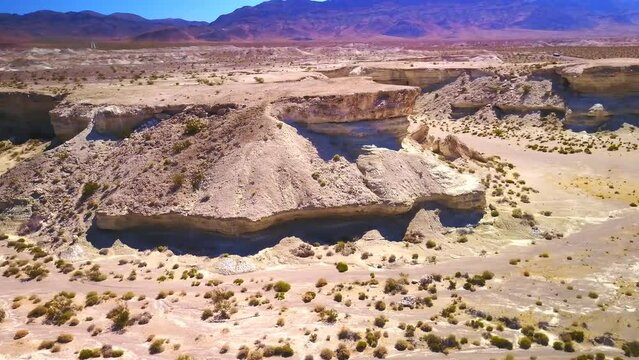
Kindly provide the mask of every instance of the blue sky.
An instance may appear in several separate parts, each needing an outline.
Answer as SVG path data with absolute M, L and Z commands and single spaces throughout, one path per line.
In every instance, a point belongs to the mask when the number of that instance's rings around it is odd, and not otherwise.
M 0 13 L 15 13 L 22 14 L 39 10 L 72 11 L 90 10 L 107 14 L 118 12 L 125 12 L 134 13 L 150 19 L 165 18 L 181 18 L 189 20 L 214 21 L 219 15 L 228 13 L 239 7 L 249 5 L 256 5 L 264 0 L 0 0 Z

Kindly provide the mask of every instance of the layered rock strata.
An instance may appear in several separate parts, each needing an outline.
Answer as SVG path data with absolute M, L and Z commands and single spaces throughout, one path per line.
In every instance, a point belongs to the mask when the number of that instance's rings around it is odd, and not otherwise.
M 234 234 L 256 231 L 292 219 L 338 216 L 404 213 L 420 202 L 434 201 L 457 209 L 480 208 L 484 206 L 484 189 L 476 177 L 455 171 L 430 152 L 412 152 L 372 148 L 352 163 L 343 159 L 324 161 L 310 141 L 298 134 L 295 128 L 274 118 L 265 107 L 232 110 L 222 115 L 209 109 L 196 107 L 187 110 L 155 125 L 137 130 L 124 140 L 98 140 L 85 136 L 77 136 L 54 150 L 21 164 L 4 175 L 0 188 L 0 198 L 6 205 L 13 199 L 23 199 L 30 204 L 33 218 L 39 219 L 33 235 L 48 235 L 58 238 L 84 234 L 93 224 L 102 229 L 123 229 L 145 227 L 185 227 Z M 0 210 L 8 214 L 12 209 L 8 206 Z M 90 126 L 82 134 L 93 131 Z

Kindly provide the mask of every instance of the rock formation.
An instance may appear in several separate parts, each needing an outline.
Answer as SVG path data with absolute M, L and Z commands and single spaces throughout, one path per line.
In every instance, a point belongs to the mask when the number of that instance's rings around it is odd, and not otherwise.
M 639 61 L 636 59 L 601 59 L 558 68 L 557 71 L 570 85 L 573 90 L 581 92 L 618 92 L 639 91 Z
M 0 94 L 0 139 L 14 137 L 19 139 L 40 138 L 53 138 L 54 132 L 49 113 L 63 97 L 41 93 L 18 91 L 2 91 Z
M 430 240 L 437 240 L 443 238 L 442 234 L 445 230 L 445 228 L 441 223 L 439 218 L 438 211 L 421 209 L 417 213 L 407 228 L 404 240 L 411 243 L 421 243 Z
M 405 88 L 397 91 L 367 92 L 360 92 L 352 94 L 310 97 L 294 98 L 285 99 L 275 105 L 277 117 L 284 119 L 292 119 L 299 122 L 309 123 L 332 122 L 347 122 L 366 119 L 370 120 L 394 118 L 405 116 L 411 113 L 416 99 L 420 92 L 418 88 Z
M 354 163 L 345 160 L 323 161 L 310 141 L 299 135 L 295 128 L 277 120 L 263 107 L 231 111 L 223 115 L 207 107 L 193 107 L 151 126 L 138 129 L 122 141 L 96 140 L 84 135 L 93 131 L 92 126 L 53 151 L 21 164 L 4 175 L 5 180 L 0 186 L 0 199 L 9 204 L 9 200 L 19 199 L 29 202 L 33 214 L 43 219 L 39 234 L 64 234 L 63 229 L 72 229 L 79 234 L 86 232 L 95 216 L 97 226 L 103 229 L 123 229 L 149 226 L 184 227 L 234 234 L 259 230 L 293 219 L 362 214 L 396 214 L 409 211 L 415 204 L 426 201 L 438 202 L 454 208 L 481 208 L 484 204 L 484 190 L 477 177 L 457 172 L 431 154 L 379 149 L 371 149 Z M 6 214 L 15 210 L 8 204 L 2 211 Z M 87 184 L 92 184 L 93 190 L 86 190 Z M 189 125 L 196 130 L 187 131 Z M 21 181 L 28 178 L 33 182 Z
M 602 117 L 607 117 L 611 115 L 605 108 L 603 105 L 598 103 L 598 104 L 593 105 L 588 111 L 587 115 L 591 117 L 601 118 Z
M 449 160 L 455 160 L 459 158 L 470 159 L 485 162 L 486 160 L 482 154 L 470 148 L 455 136 L 450 134 L 444 137 L 443 139 L 439 138 L 430 137 L 426 147 L 434 152 L 442 155 Z

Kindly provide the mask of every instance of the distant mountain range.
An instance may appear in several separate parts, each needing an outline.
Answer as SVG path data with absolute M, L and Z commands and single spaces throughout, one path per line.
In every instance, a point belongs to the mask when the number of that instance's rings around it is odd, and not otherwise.
M 105 15 L 89 11 L 61 13 L 50 11 L 40 11 L 24 15 L 0 14 L 0 42 L 39 42 L 73 40 L 167 42 L 178 43 L 182 42 L 297 41 L 354 41 L 512 39 L 611 36 L 630 36 L 639 34 L 639 0 L 408 0 L 328 0 L 323 2 L 310 0 L 271 0 L 252 7 L 243 7 L 210 23 L 175 19 L 149 20 L 133 14 L 118 13 Z

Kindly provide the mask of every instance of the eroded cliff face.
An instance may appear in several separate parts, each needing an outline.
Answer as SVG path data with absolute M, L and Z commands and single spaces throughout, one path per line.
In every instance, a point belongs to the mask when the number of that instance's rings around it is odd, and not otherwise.
M 419 89 L 405 87 L 393 91 L 363 92 L 341 95 L 309 97 L 298 97 L 286 99 L 274 104 L 274 113 L 278 118 L 307 123 L 340 122 L 348 122 L 362 120 L 370 120 L 394 118 L 407 116 L 412 112 L 416 100 L 420 93 Z
M 566 106 L 562 98 L 553 92 L 553 83 L 549 80 L 528 80 L 523 78 L 513 79 L 504 79 L 494 76 L 489 76 L 473 79 L 465 73 L 453 82 L 432 93 L 420 98 L 416 105 L 420 112 L 428 113 L 436 117 L 455 117 L 455 112 L 468 113 L 473 113 L 487 106 L 499 111 L 522 113 L 548 111 L 562 113 L 566 111 Z
M 162 113 L 174 113 L 182 110 L 187 106 L 131 106 L 113 105 L 103 106 L 83 104 L 62 104 L 51 111 L 51 122 L 57 137 L 63 140 L 69 140 L 85 129 L 91 124 L 93 124 L 93 128 L 97 133 L 105 135 L 120 135 L 129 133 L 149 119 L 157 116 Z
M 61 100 L 61 97 L 57 96 L 28 92 L 12 91 L 14 92 L 0 92 L 0 138 L 15 138 L 19 140 L 26 140 L 30 138 L 36 138 L 49 139 L 54 137 L 54 130 L 49 113 Z
M 320 91 L 311 86 L 290 93 L 281 88 L 277 92 L 267 93 L 261 102 L 273 104 L 272 108 L 275 115 L 281 118 L 311 123 L 330 122 L 347 122 L 368 119 L 383 119 L 407 116 L 411 113 L 416 99 L 420 92 L 418 88 L 380 85 L 370 82 L 376 88 L 370 89 L 362 86 L 369 85 L 364 81 L 354 81 L 353 89 L 344 81 L 332 83 L 321 82 Z M 224 108 L 240 106 L 242 102 L 211 101 L 211 105 L 205 101 L 196 102 L 194 106 L 189 98 L 169 103 L 153 102 L 146 104 L 89 104 L 77 99 L 60 104 L 51 111 L 51 122 L 56 135 L 63 140 L 71 139 L 90 125 L 95 133 L 106 135 L 115 135 L 122 136 L 128 134 L 149 119 L 175 114 L 187 108 L 196 106 L 217 110 Z M 341 87 L 334 96 L 329 90 L 332 85 Z M 239 95 L 229 95 L 230 100 L 241 100 Z M 305 96 L 306 93 L 317 94 Z
M 468 74 L 473 77 L 483 75 L 488 75 L 488 72 L 476 69 L 464 68 L 406 68 L 376 67 L 357 67 L 351 70 L 349 76 L 367 76 L 376 82 L 386 84 L 412 86 L 423 88 L 451 81 L 464 74 Z
M 621 93 L 626 92 L 634 92 L 639 91 L 639 62 L 627 60 L 626 62 L 622 61 L 605 65 L 600 65 L 596 62 L 591 64 L 581 64 L 558 69 L 558 73 L 567 81 L 573 90 L 586 93 L 609 92 Z
M 275 118 L 263 107 L 231 111 L 223 115 L 196 106 L 153 126 L 136 131 L 124 140 L 91 140 L 84 136 L 78 136 L 43 156 L 21 164 L 3 176 L 8 180 L 0 185 L 0 199 L 27 199 L 32 205 L 34 214 L 41 218 L 41 229 L 35 234 L 54 234 L 61 237 L 85 233 L 94 223 L 101 229 L 124 229 L 149 226 L 187 227 L 233 234 L 255 231 L 286 221 L 304 218 L 377 214 L 395 214 L 409 211 L 417 203 L 430 200 L 461 209 L 484 207 L 484 189 L 475 177 L 458 173 L 431 153 L 372 149 L 352 163 L 343 158 L 325 161 L 320 157 L 316 148 L 293 127 Z M 99 185 L 94 193 L 82 195 L 84 186 L 93 183 Z M 188 126 L 198 128 L 195 132 L 187 131 Z

